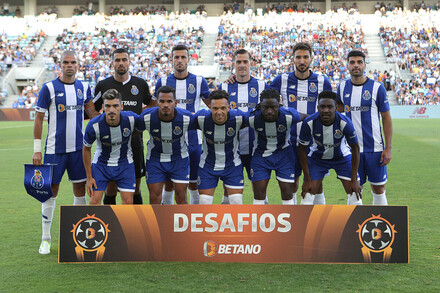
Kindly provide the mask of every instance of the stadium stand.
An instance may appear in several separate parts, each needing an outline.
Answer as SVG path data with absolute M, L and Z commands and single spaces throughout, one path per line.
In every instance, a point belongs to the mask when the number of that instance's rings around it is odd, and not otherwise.
M 440 56 L 439 41 L 440 13 L 436 11 L 425 10 L 419 7 L 418 12 L 395 10 L 388 13 L 381 19 L 382 23 L 379 34 L 387 57 L 387 62 L 397 64 L 399 69 L 404 72 L 409 72 L 408 78 L 397 81 L 395 88 L 398 103 L 403 105 L 420 104 L 424 105 L 439 104 L 440 70 Z
M 313 46 L 315 58 L 312 65 L 314 71 L 318 71 L 329 76 L 335 89 L 339 81 L 345 79 L 348 73 L 345 66 L 345 59 L 348 52 L 353 49 L 359 49 L 368 54 L 358 13 L 350 14 L 342 9 L 337 12 L 329 12 L 323 15 L 318 13 L 281 13 L 271 12 L 263 16 L 253 16 L 229 13 L 223 16 L 219 28 L 219 35 L 216 42 L 216 56 L 220 64 L 220 70 L 230 71 L 231 67 L 231 61 L 230 57 L 235 50 L 242 47 L 248 49 L 257 63 L 251 70 L 253 75 L 260 79 L 269 81 L 282 72 L 293 72 L 293 63 L 291 59 L 293 55 L 291 50 L 296 42 L 303 41 L 310 42 Z
M 24 104 L 22 90 L 30 84 L 36 86 L 60 73 L 56 62 L 64 49 L 72 49 L 78 52 L 81 60 L 79 78 L 87 80 L 92 86 L 111 74 L 109 53 L 115 48 L 123 45 L 129 49 L 132 63 L 131 69 L 133 74 L 145 79 L 153 90 L 157 77 L 171 73 L 170 51 L 173 45 L 183 42 L 191 48 L 191 64 L 200 73 L 207 67 L 218 68 L 205 71 L 210 79 L 210 88 L 214 88 L 231 73 L 232 65 L 231 55 L 236 49 L 244 47 L 252 53 L 255 63 L 251 69 L 254 76 L 269 82 L 279 73 L 292 71 L 291 49 L 297 41 L 312 42 L 316 57 L 312 65 L 312 70 L 328 75 L 334 87 L 349 75 L 344 63 L 347 52 L 353 49 L 360 49 L 367 53 L 368 76 L 383 83 L 391 97 L 395 96 L 399 104 L 439 104 L 440 55 L 438 45 L 439 14 L 440 1 L 436 4 L 432 1 L 418 3 L 410 1 L 413 11 L 402 9 L 400 4 L 379 2 L 373 5 L 371 13 L 376 9 L 376 14 L 369 16 L 358 12 L 365 9 L 365 3 L 343 2 L 331 2 L 332 9 L 324 14 L 319 12 L 323 6 L 320 2 L 284 3 L 252 3 L 228 1 L 223 7 L 222 16 L 207 18 L 207 10 L 204 5 L 182 8 L 179 13 L 170 12 L 170 5 L 140 6 L 131 5 L 106 7 L 110 15 L 95 13 L 99 8 L 91 3 L 73 8 L 73 14 L 80 15 L 67 18 L 57 18 L 59 6 L 54 5 L 41 7 L 39 16 L 32 18 L 11 17 L 14 13 L 14 6 L 4 17 L 0 17 L 0 26 L 9 27 L 0 35 L 0 104 L 7 100 L 6 106 Z M 37 73 L 39 79 L 22 80 L 20 84 L 7 84 L 14 78 L 9 75 L 11 68 L 44 68 L 48 69 L 43 73 Z M 215 23 L 219 23 L 218 32 L 213 31 L 211 27 Z M 20 7 L 15 10 L 21 14 Z

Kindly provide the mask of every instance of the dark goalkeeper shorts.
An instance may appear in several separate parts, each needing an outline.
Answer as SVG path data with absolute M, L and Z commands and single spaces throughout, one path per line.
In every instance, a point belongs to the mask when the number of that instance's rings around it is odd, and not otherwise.
M 145 176 L 145 165 L 144 148 L 143 144 L 142 133 L 135 131 L 134 130 L 132 137 L 131 148 L 132 146 L 133 157 L 135 170 L 136 178 L 140 178 Z

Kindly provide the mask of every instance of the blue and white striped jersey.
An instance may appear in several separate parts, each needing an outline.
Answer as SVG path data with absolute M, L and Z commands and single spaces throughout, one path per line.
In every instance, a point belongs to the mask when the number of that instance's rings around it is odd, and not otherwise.
M 131 140 L 132 134 L 135 128 L 135 123 L 138 115 L 130 111 L 120 111 L 120 125 L 112 127 L 108 125 L 106 121 L 105 113 L 97 116 L 90 120 L 86 128 L 84 139 L 84 145 L 88 147 L 92 147 L 94 141 L 97 140 L 97 145 L 92 163 L 110 166 L 116 166 L 129 164 L 133 163 L 131 144 Z
M 381 83 L 367 78 L 367 81 L 361 85 L 353 85 L 351 80 L 345 80 L 339 85 L 337 90 L 338 100 L 344 104 L 344 110 L 347 116 L 352 120 L 359 142 L 360 152 L 382 152 L 384 148 L 384 144 L 381 131 L 380 113 L 389 111 L 390 109 L 385 88 Z
M 298 143 L 307 146 L 311 143 L 308 156 L 315 159 L 332 160 L 338 160 L 351 154 L 351 150 L 348 144 L 352 145 L 358 142 L 355 130 L 351 121 L 349 118 L 337 112 L 334 123 L 329 126 L 323 125 L 317 112 L 303 120 Z
M 48 120 L 48 130 L 46 139 L 45 154 L 60 154 L 78 151 L 82 149 L 84 128 L 84 106 L 92 99 L 90 87 L 86 82 L 77 80 L 70 84 L 61 82 L 58 78 L 44 84 L 40 91 L 36 111 L 43 113 L 47 111 L 49 115 Z
M 255 136 L 253 154 L 259 156 L 266 157 L 287 147 L 290 145 L 290 129 L 296 126 L 294 125 L 302 120 L 298 112 L 292 108 L 280 108 L 280 112 L 277 121 L 273 122 L 265 122 L 262 117 L 261 110 L 246 113 L 246 122 L 254 131 Z
M 267 87 L 266 83 L 251 76 L 251 79 L 246 83 L 242 83 L 236 82 L 232 84 L 222 83 L 219 88 L 225 90 L 229 95 L 229 102 L 232 109 L 238 109 L 245 112 L 253 110 L 258 103 L 261 92 Z M 253 147 L 252 143 L 254 139 L 254 135 L 253 131 L 249 131 L 248 127 L 241 129 L 239 135 L 239 151 L 241 155 L 247 155 L 252 153 Z
M 312 72 L 308 79 L 298 79 L 293 71 L 290 73 L 284 73 L 276 77 L 271 83 L 270 87 L 279 91 L 282 96 L 282 100 L 284 107 L 290 107 L 295 109 L 300 113 L 311 115 L 317 111 L 317 105 L 318 95 L 324 90 L 333 90 L 329 80 L 326 76 L 315 73 Z M 292 144 L 295 144 L 301 128 L 301 123 L 298 123 L 296 128 L 292 128 L 291 136 Z
M 194 117 L 189 111 L 175 107 L 175 116 L 173 120 L 169 122 L 161 121 L 158 114 L 158 106 L 144 110 L 137 120 L 136 123 L 136 128 L 141 131 L 146 130 L 150 133 L 150 138 L 147 144 L 147 160 L 153 157 L 160 159 L 160 162 L 170 162 L 175 159 L 188 157 L 188 145 L 185 136 L 189 129 L 191 123 L 193 123 Z
M 177 106 L 179 108 L 184 109 L 192 113 L 196 112 L 200 109 L 201 100 L 208 98 L 210 93 L 209 89 L 208 84 L 204 77 L 196 75 L 189 73 L 187 77 L 183 79 L 178 79 L 172 74 L 162 78 L 158 79 L 155 89 L 155 97 L 157 100 L 157 90 L 162 86 L 168 85 L 174 88 L 176 92 Z M 200 136 L 197 135 L 197 131 L 190 131 L 188 134 L 189 145 L 199 145 L 201 142 Z
M 238 134 L 240 130 L 244 125 L 244 113 L 239 110 L 229 110 L 228 120 L 222 125 L 215 124 L 212 118 L 212 114 L 210 110 L 201 110 L 196 113 L 194 122 L 196 128 L 201 130 L 203 134 L 202 152 L 199 165 L 201 167 L 209 167 L 216 171 L 221 171 L 233 166 L 239 166 L 241 162 L 238 152 L 239 143 L 238 138 Z

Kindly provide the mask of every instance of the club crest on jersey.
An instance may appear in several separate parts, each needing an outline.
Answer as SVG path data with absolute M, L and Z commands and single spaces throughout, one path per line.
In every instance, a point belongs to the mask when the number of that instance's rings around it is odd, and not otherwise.
M 193 84 L 190 84 L 188 87 L 188 93 L 193 94 L 195 93 L 195 88 Z
M 249 96 L 253 97 L 253 98 L 257 97 L 257 90 L 255 88 L 251 88 L 250 93 L 249 91 Z
M 311 82 L 313 83 L 310 83 L 309 87 L 309 91 L 313 93 L 317 91 L 317 87 L 315 83 Z
M 342 131 L 340 129 L 336 129 L 334 135 L 334 136 L 336 139 L 340 139 L 343 135 Z
M 182 134 L 182 130 L 179 126 L 175 126 L 174 131 L 173 129 L 173 133 L 176 135 L 178 135 Z
M 233 101 L 230 102 L 231 109 L 235 109 L 236 107 L 236 103 Z
M 58 104 L 57 108 L 58 110 L 58 112 L 64 112 L 65 110 L 65 106 L 62 104 Z
M 126 128 L 124 128 L 123 131 L 123 135 L 124 137 L 128 137 L 131 133 L 130 129 Z
M 286 127 L 284 125 L 280 124 L 278 127 L 278 132 L 285 132 L 286 131 Z
M 364 100 L 368 100 L 371 99 L 371 93 L 367 90 L 363 93 L 362 97 Z
M 295 95 L 291 94 L 289 96 L 289 100 L 290 102 L 294 102 L 296 98 Z
M 136 95 L 140 94 L 139 93 L 139 91 L 137 87 L 135 86 L 137 85 L 132 85 L 131 92 L 131 94 Z
M 43 187 L 44 183 L 44 179 L 42 175 L 40 170 L 36 169 L 35 171 L 34 169 L 34 174 L 32 178 L 31 179 L 31 186 L 35 188 L 36 189 L 41 189 Z
M 231 127 L 229 127 L 227 133 L 228 136 L 233 136 L 235 134 L 235 130 Z
M 83 99 L 84 98 L 83 91 L 82 93 L 81 89 L 77 89 L 77 96 L 79 99 Z

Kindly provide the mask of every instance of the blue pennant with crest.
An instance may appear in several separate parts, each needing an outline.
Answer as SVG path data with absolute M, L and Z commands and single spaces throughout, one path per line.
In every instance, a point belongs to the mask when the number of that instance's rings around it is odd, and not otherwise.
M 51 187 L 53 167 L 54 166 L 46 164 L 44 165 L 36 166 L 32 164 L 24 164 L 25 168 L 24 181 L 24 185 L 28 194 L 35 198 L 41 202 L 44 202 L 53 196 L 53 193 Z

